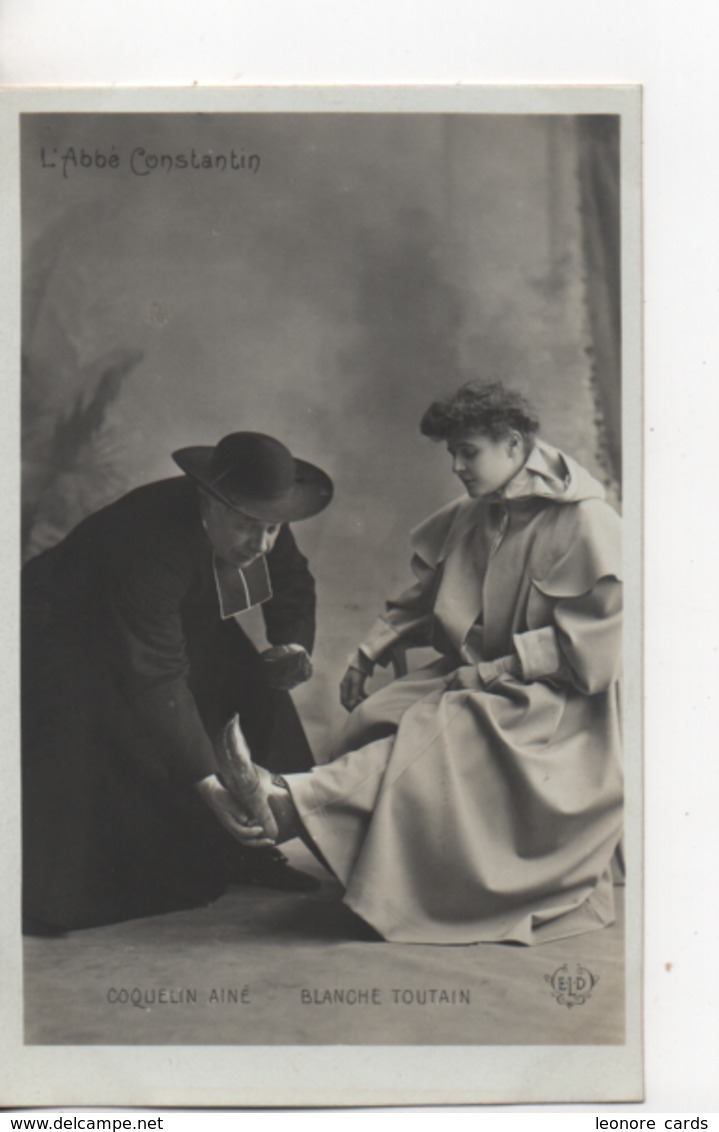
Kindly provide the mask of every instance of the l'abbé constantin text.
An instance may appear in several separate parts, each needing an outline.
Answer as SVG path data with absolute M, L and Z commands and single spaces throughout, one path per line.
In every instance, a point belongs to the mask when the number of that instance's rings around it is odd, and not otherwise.
M 76 147 L 43 147 L 40 151 L 40 164 L 43 169 L 55 170 L 65 179 L 84 171 L 98 171 L 111 173 L 128 168 L 133 176 L 144 177 L 157 173 L 245 173 L 258 174 L 261 166 L 261 156 L 257 153 L 248 153 L 242 148 L 217 152 L 213 150 L 199 151 L 193 147 L 175 152 L 154 152 L 138 145 L 123 154 L 113 145 L 107 149 Z

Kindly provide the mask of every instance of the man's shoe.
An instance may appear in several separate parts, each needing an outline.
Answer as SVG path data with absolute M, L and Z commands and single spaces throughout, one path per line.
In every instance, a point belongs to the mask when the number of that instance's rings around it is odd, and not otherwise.
M 316 878 L 290 866 L 285 856 L 278 849 L 250 849 L 244 853 L 234 856 L 229 866 L 230 883 L 250 885 L 284 891 L 310 892 L 318 890 L 322 883 Z

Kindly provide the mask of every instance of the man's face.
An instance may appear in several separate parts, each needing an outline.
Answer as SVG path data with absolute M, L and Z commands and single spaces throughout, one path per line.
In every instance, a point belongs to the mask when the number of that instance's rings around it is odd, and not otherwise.
M 218 500 L 207 497 L 203 504 L 203 524 L 214 551 L 221 560 L 235 567 L 246 567 L 257 558 L 267 554 L 272 549 L 280 530 L 280 523 L 266 523 L 237 511 Z

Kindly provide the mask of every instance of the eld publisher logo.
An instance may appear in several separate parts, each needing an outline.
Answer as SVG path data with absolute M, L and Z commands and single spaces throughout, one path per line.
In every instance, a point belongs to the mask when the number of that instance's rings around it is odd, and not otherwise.
M 553 975 L 544 975 L 545 981 L 549 983 L 552 989 L 552 993 L 558 1003 L 571 1008 L 578 1005 L 582 1005 L 590 998 L 591 994 L 599 979 L 585 967 L 576 964 L 571 971 L 568 965 L 564 964 L 555 971 Z

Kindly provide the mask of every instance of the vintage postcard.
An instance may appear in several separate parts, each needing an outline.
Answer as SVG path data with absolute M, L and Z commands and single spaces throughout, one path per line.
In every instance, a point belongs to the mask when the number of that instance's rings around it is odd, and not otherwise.
M 2 96 L 4 552 L 5 705 L 3 859 L 1 1099 L 5 1105 L 266 1106 L 627 1101 L 642 1098 L 641 333 L 639 87 L 8 90 Z

